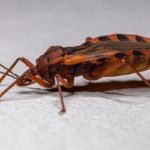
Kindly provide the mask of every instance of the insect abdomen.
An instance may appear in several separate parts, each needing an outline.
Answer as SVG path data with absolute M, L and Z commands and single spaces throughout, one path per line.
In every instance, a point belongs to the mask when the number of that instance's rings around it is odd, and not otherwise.
M 132 52 L 129 56 L 128 54 L 127 61 L 128 61 L 135 67 L 138 72 L 144 71 L 150 69 L 150 50 L 146 50 L 145 52 L 144 50 L 138 51 L 134 51 L 136 50 L 130 52 Z M 108 76 L 116 76 L 128 74 L 135 73 L 131 68 L 126 65 L 122 65 L 122 66 L 118 68 L 112 72 L 107 75 Z
M 99 43 L 111 41 L 118 42 L 128 41 L 133 42 L 146 42 L 150 43 L 150 38 L 145 37 L 137 35 L 127 34 L 109 34 L 111 35 L 99 36 L 101 37 L 92 38 L 88 39 L 88 42 L 90 42 L 94 44 L 95 43 Z

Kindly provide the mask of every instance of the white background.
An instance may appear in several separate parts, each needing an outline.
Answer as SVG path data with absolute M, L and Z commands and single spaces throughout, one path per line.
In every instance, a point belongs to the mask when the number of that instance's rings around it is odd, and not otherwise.
M 92 87 L 87 86 L 80 88 L 76 86 L 89 84 L 82 77 L 76 80 L 75 94 L 71 95 L 67 92 L 64 92 L 66 105 L 67 109 L 67 113 L 62 116 L 58 115 L 59 107 L 59 97 L 57 92 L 50 92 L 40 89 L 39 85 L 34 85 L 33 88 L 23 88 L 15 87 L 4 96 L 0 105 L 0 150 L 57 150 L 61 149 L 68 150 L 101 150 L 99 149 L 108 150 L 133 150 L 150 149 L 150 145 L 149 141 L 150 137 L 150 94 L 149 89 L 144 86 L 143 82 L 140 82 L 138 77 L 135 74 L 131 75 L 113 78 L 105 78 L 93 83 Z M 90 36 L 94 37 L 106 34 L 115 33 L 131 33 L 150 36 L 150 21 L 149 16 L 150 12 L 149 8 L 150 4 L 149 0 L 127 0 L 123 1 L 119 0 L 57 0 L 54 1 L 50 0 L 22 0 L 4 1 L 0 0 L 0 63 L 8 66 L 18 57 L 23 56 L 35 63 L 35 59 L 44 52 L 51 45 L 71 46 L 80 44 L 84 42 L 86 37 Z M 1 91 L 13 81 L 8 78 L 0 86 Z M 14 71 L 21 74 L 26 68 L 22 65 L 18 65 Z M 145 72 L 144 75 L 149 78 L 149 72 Z

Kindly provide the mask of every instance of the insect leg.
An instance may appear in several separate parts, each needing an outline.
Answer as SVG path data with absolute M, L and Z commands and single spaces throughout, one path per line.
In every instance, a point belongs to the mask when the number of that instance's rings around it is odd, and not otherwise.
M 19 80 L 19 78 L 17 79 L 9 86 L 3 91 L 0 93 L 0 99 L 6 92 L 7 94 L 8 90 L 10 90 L 16 83 L 17 85 L 17 83 Z
M 11 71 L 10 72 L 10 76 L 11 74 L 14 78 L 18 78 L 19 76 Z M 1 64 L 0 65 L 1 67 L 7 71 L 8 69 L 8 68 Z M 5 74 L 4 72 L 3 74 Z
M 60 111 L 60 113 L 62 113 L 66 112 L 66 110 L 63 98 L 62 91 L 60 83 L 60 79 L 59 75 L 56 75 L 56 79 L 59 93 L 61 103 L 61 107 L 62 107 Z
M 74 77 L 71 76 L 66 79 L 66 80 L 60 76 L 58 76 L 60 82 L 64 87 L 68 88 L 72 88 L 74 84 Z
M 27 75 L 28 78 L 42 86 L 46 88 L 50 88 L 54 85 L 53 84 L 45 82 L 45 81 L 40 78 L 35 76 L 30 73 L 30 74 Z
M 48 88 L 52 87 L 52 85 L 48 83 L 47 83 L 43 80 L 35 76 L 30 73 L 30 74 L 27 75 L 28 78 L 32 80 L 32 81 L 37 83 L 42 86 L 46 88 Z M 0 93 L 0 97 L 2 97 L 7 91 L 8 93 L 8 89 L 9 91 L 14 85 L 19 83 L 20 77 L 18 78 L 9 86 L 3 91 Z
M 11 74 L 17 78 L 19 77 L 19 76 L 11 71 L 10 72 Z M 8 68 L 1 64 L 0 65 L 1 67 L 7 71 L 8 69 Z
M 12 75 L 13 74 L 8 74 L 8 76 L 13 78 L 16 79 L 18 78 Z M 1 71 L 0 70 L 0 74 L 3 74 L 4 76 L 5 73 Z
M 142 76 L 130 62 L 126 61 L 126 59 L 122 59 L 122 62 L 127 65 L 140 77 L 148 87 L 150 87 L 150 83 Z
M 2 82 L 4 79 L 9 73 L 10 72 L 11 72 L 14 67 L 15 67 L 19 60 L 20 61 L 22 62 L 30 68 L 34 68 L 34 65 L 29 61 L 25 58 L 23 57 L 20 58 L 17 58 L 15 62 L 9 67 L 11 68 L 8 68 L 8 69 L 4 75 L 0 78 L 0 82 Z

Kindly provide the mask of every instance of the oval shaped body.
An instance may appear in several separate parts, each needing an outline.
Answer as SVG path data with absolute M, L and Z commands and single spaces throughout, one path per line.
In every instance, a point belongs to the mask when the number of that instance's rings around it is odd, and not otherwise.
M 40 74 L 43 78 L 47 80 L 52 77 L 58 74 L 64 78 L 67 78 L 68 75 L 75 76 L 73 77 L 83 75 L 87 79 L 92 80 L 97 79 L 103 76 L 115 76 L 133 73 L 133 70 L 125 65 L 120 66 L 111 71 L 108 70 L 116 65 L 121 59 L 125 58 L 136 67 L 138 71 L 146 70 L 150 68 L 150 39 L 136 35 L 122 34 L 114 34 L 93 38 L 88 38 L 85 43 L 78 46 L 71 47 L 67 47 L 55 46 L 51 47 L 42 55 L 37 59 L 37 68 Z

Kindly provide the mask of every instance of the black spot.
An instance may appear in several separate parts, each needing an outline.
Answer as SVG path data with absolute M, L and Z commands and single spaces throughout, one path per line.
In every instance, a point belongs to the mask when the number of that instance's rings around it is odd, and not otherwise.
M 143 38 L 143 37 L 136 35 L 138 36 L 135 36 L 137 42 L 146 42 Z
M 102 36 L 98 37 L 99 40 L 103 42 L 107 41 L 111 41 L 111 39 L 107 36 Z
M 142 56 L 143 54 L 143 53 L 137 50 L 134 50 L 133 53 L 134 56 Z
M 88 73 L 96 67 L 96 65 L 94 64 L 89 63 L 91 62 L 85 62 L 87 63 L 82 63 L 75 65 L 74 66 L 74 76 L 77 76 L 82 75 Z
M 101 63 L 103 62 L 106 62 L 107 60 L 107 58 L 100 58 L 96 60 Z
M 50 58 L 48 57 L 47 56 L 47 61 L 50 62 Z
M 128 37 L 126 35 L 122 34 L 117 34 L 117 38 L 121 41 L 129 41 Z
M 49 66 L 48 70 L 49 72 L 49 74 L 57 74 L 59 70 L 59 66 L 60 65 L 57 64 Z
M 81 45 L 86 46 L 87 46 L 87 47 L 92 45 L 92 43 L 90 42 L 86 42 Z
M 89 71 L 93 70 L 94 67 L 95 69 L 96 65 L 89 62 L 88 62 L 84 64 L 83 65 L 83 73 L 87 72 L 91 72 Z
M 72 54 L 78 50 L 74 47 L 67 47 L 63 49 L 64 56 L 66 54 Z
M 116 53 L 115 56 L 116 57 L 121 59 L 127 56 L 123 53 Z

